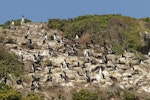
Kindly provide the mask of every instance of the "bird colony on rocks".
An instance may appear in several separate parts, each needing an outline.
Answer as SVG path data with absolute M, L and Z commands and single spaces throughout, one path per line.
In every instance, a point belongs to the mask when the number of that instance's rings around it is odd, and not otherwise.
M 65 88 L 75 88 L 79 86 L 88 87 L 93 85 L 100 87 L 109 87 L 121 89 L 126 89 L 130 90 L 136 88 L 138 92 L 146 92 L 150 93 L 150 53 L 147 55 L 145 55 L 145 60 L 138 59 L 134 53 L 126 51 L 121 55 L 117 55 L 113 52 L 112 48 L 108 47 L 106 42 L 104 45 L 100 45 L 94 42 L 94 40 L 89 40 L 89 42 L 81 46 L 79 42 L 80 37 L 77 33 L 73 40 L 70 39 L 63 36 L 63 32 L 56 30 L 49 29 L 46 27 L 46 23 L 22 23 L 21 26 L 14 26 L 13 21 L 10 29 L 4 29 L 7 33 L 6 38 L 11 38 L 17 41 L 14 43 L 6 43 L 5 45 L 10 49 L 9 51 L 14 53 L 18 56 L 18 60 L 22 63 L 22 67 L 24 72 L 16 82 L 17 83 L 8 83 L 9 80 L 5 77 L 0 81 L 10 85 L 15 86 L 16 89 L 22 90 L 35 91 L 33 92 L 48 91 L 49 86 L 56 86 L 58 85 Z

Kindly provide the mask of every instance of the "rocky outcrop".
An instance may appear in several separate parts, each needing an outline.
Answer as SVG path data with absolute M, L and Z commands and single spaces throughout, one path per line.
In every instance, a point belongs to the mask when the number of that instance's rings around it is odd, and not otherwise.
M 15 85 L 17 89 L 21 90 L 25 89 L 29 91 L 31 90 L 31 84 L 35 86 L 36 91 L 48 91 L 49 86 L 54 86 L 57 84 L 65 88 L 74 88 L 81 84 L 86 86 L 87 84 L 96 85 L 100 87 L 110 87 L 115 84 L 122 89 L 126 89 L 130 90 L 135 88 L 140 92 L 144 91 L 146 92 L 150 92 L 150 88 L 149 84 L 150 80 L 150 73 L 149 75 L 150 67 L 150 59 L 146 54 L 145 57 L 146 59 L 141 62 L 132 52 L 125 52 L 121 55 L 116 55 L 110 52 L 106 53 L 105 48 L 108 47 L 97 46 L 97 43 L 95 48 L 91 43 L 87 48 L 86 44 L 85 47 L 80 47 L 80 43 L 77 47 L 78 40 L 75 40 L 75 42 L 63 37 L 63 33 L 58 31 L 45 28 L 41 28 L 41 23 L 30 23 L 22 26 L 18 26 L 15 30 L 4 30 L 7 32 L 6 37 L 16 41 L 10 43 L 8 42 L 4 44 L 10 49 L 10 52 L 14 52 L 18 57 L 19 60 L 22 61 L 25 74 L 22 76 L 24 81 L 23 82 L 24 85 L 22 86 L 15 83 L 9 85 Z M 43 44 L 44 35 L 47 32 L 47 40 Z M 28 38 L 25 37 L 28 27 L 30 32 Z M 54 41 L 54 34 L 57 35 Z M 85 55 L 84 53 L 85 49 L 87 51 Z M 69 56 L 68 52 L 73 54 Z M 33 68 L 33 64 L 35 65 Z

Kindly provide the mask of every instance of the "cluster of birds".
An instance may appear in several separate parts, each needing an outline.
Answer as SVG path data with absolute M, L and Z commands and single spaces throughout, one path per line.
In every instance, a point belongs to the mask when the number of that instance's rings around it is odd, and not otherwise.
M 13 20 L 11 20 L 11 22 L 9 26 L 9 29 L 15 29 L 15 21 Z M 20 22 L 20 25 L 24 25 L 25 23 L 25 19 L 24 15 L 23 15 Z
M 49 52 L 49 56 L 52 57 L 53 57 L 54 53 L 55 52 L 59 54 L 59 52 L 64 53 L 66 54 L 66 58 L 67 57 L 71 56 L 80 57 L 79 50 L 80 50 L 80 46 L 78 42 L 79 37 L 76 33 L 75 39 L 71 41 L 73 42 L 72 45 L 67 44 L 67 39 L 65 38 L 59 38 L 59 36 L 55 33 L 53 33 L 52 38 L 53 39 L 52 41 L 57 44 L 57 43 L 62 45 L 62 47 L 56 50 L 54 50 L 54 49 L 48 42 L 47 47 L 47 48 Z M 95 80 L 96 82 L 96 80 L 94 77 L 92 80 L 88 74 L 88 70 L 86 68 L 86 63 L 93 63 L 93 61 L 89 59 L 90 54 L 90 50 L 92 47 L 87 43 L 86 42 L 85 48 L 86 48 L 81 56 L 83 55 L 85 60 L 82 65 L 78 61 L 77 63 L 74 67 L 80 67 L 84 70 L 84 74 L 82 76 L 77 70 L 77 76 L 83 77 L 86 83 L 87 82 L 91 82 Z M 65 80 L 63 81 L 68 82 L 71 80 L 67 74 L 66 71 L 68 70 L 73 71 L 73 66 L 71 68 L 71 65 L 65 58 L 62 63 L 60 63 L 59 69 L 62 69 L 62 73 L 59 74 L 61 80 Z M 37 73 L 41 71 L 42 71 L 42 65 L 41 63 L 44 56 L 40 54 L 40 52 L 38 52 L 38 53 L 33 55 L 32 72 L 33 73 Z M 35 74 L 31 76 L 33 77 L 32 78 L 31 91 L 34 91 L 36 89 L 41 90 L 40 80 L 39 76 L 38 78 Z M 56 68 L 52 67 L 56 65 L 52 65 L 52 63 L 46 65 L 45 69 L 48 70 L 47 77 L 45 81 L 46 82 L 52 82 L 53 80 L 52 70 Z M 96 70 L 100 69 L 99 72 L 100 76 L 99 78 L 105 79 L 105 77 L 103 73 L 102 72 L 102 66 L 98 66 L 94 69 Z M 48 36 L 47 32 L 43 35 L 42 45 L 45 45 L 48 38 Z M 107 49 L 108 48 L 104 47 L 104 63 L 107 63 L 107 59 L 106 56 L 108 53 Z M 31 39 L 29 39 L 29 42 L 28 49 L 33 50 L 34 48 L 33 44 Z M 29 27 L 24 37 L 26 39 L 28 39 L 28 37 L 30 34 Z M 20 54 L 19 54 L 23 62 L 23 56 L 21 52 Z M 95 43 L 91 40 L 92 45 L 95 46 Z M 66 50 L 69 46 L 70 50 L 68 51 Z M 100 81 L 100 80 L 101 79 L 97 80 Z
M 104 42 L 103 45 L 96 44 L 93 40 L 91 40 L 84 45 L 82 48 L 78 41 L 80 38 L 77 33 L 74 38 L 74 39 L 70 40 L 66 39 L 68 38 L 60 37 L 56 32 L 52 33 L 50 37 L 47 31 L 43 33 L 42 42 L 42 47 L 46 46 L 45 50 L 48 51 L 48 55 L 40 52 L 37 53 L 32 55 L 33 59 L 31 59 L 32 63 L 31 73 L 33 73 L 31 76 L 32 81 L 30 87 L 31 91 L 34 91 L 35 89 L 40 90 L 42 90 L 41 79 L 41 78 L 36 75 L 46 69 L 47 73 L 46 72 L 47 76 L 45 82 L 45 83 L 50 82 L 56 81 L 57 79 L 56 78 L 60 77 L 60 81 L 61 80 L 67 83 L 67 82 L 80 78 L 85 82 L 95 82 L 99 83 L 108 79 L 118 81 L 118 79 L 117 78 L 112 76 L 108 73 L 107 68 L 109 68 L 109 70 L 114 71 L 118 70 L 118 67 L 123 64 L 124 66 L 126 63 L 126 58 L 122 53 L 122 55 L 114 65 L 114 63 L 111 58 L 108 58 L 108 55 L 115 55 L 114 51 L 107 47 L 107 43 Z M 27 29 L 23 39 L 28 40 L 28 44 L 27 49 L 29 50 L 33 50 L 33 52 L 35 48 L 34 45 L 32 38 L 29 38 L 31 34 L 30 28 L 27 28 Z M 47 59 L 58 59 L 57 57 L 65 54 L 65 58 L 61 63 L 57 64 L 55 63 L 57 62 L 48 63 L 45 67 L 42 63 L 42 62 L 44 58 L 48 57 Z M 22 53 L 23 49 L 19 49 L 19 59 L 21 59 L 22 63 L 24 63 L 25 55 Z M 76 57 L 77 59 L 75 64 L 73 64 L 68 61 L 70 57 Z M 23 79 L 21 78 L 15 82 L 19 85 L 23 85 Z M 2 77 L 2 82 L 6 84 L 7 82 L 7 77 Z M 24 25 L 25 20 L 24 15 L 21 20 L 21 25 Z M 135 70 L 134 70 L 133 66 L 130 62 L 129 65 L 131 69 L 132 67 L 136 74 L 139 71 Z M 12 19 L 12 24 L 11 22 L 10 28 L 14 28 L 14 22 Z M 75 74 L 73 78 L 71 78 L 69 72 Z M 54 72 L 55 69 L 59 69 L 59 72 L 57 73 Z M 53 38 L 51 39 L 53 40 L 49 41 L 49 37 Z M 99 53 L 94 53 L 97 49 Z M 150 56 L 150 51 L 148 54 L 149 58 Z M 59 47 L 56 50 L 55 46 Z M 140 59 L 139 61 L 139 65 L 141 63 Z M 128 77 L 133 77 L 130 75 L 128 75 Z M 116 65 L 121 64 L 118 66 Z M 126 69 L 127 68 L 123 69 L 126 70 Z M 53 43 L 54 45 L 51 44 Z M 54 75 L 57 74 L 56 76 Z M 44 70 L 43 67 L 44 66 Z

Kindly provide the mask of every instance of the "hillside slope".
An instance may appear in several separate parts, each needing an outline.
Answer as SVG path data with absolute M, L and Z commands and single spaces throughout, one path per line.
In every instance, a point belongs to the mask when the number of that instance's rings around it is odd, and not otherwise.
M 129 91 L 136 95 L 140 95 L 139 99 L 149 98 L 150 88 L 149 84 L 150 80 L 150 58 L 147 54 L 149 47 L 149 38 L 147 38 L 149 33 L 149 21 L 144 19 L 137 19 L 124 16 L 116 15 L 104 15 L 102 16 L 97 15 L 93 16 L 81 16 L 77 18 L 73 19 L 64 20 L 54 19 L 44 23 L 34 23 L 30 22 L 22 25 L 16 25 L 8 29 L 8 25 L 2 25 L 4 28 L 0 27 L 0 46 L 5 47 L 5 49 L 0 49 L 1 53 L 0 54 L 4 59 L 0 59 L 0 63 L 1 73 L 1 82 L 11 86 L 16 90 L 20 91 L 24 96 L 31 92 L 38 94 L 40 96 L 44 96 L 46 100 L 58 100 L 66 98 L 66 100 L 71 100 L 74 92 L 81 89 L 87 89 L 96 91 L 93 97 L 97 98 L 97 94 L 107 100 L 112 99 L 119 100 L 124 98 L 124 95 L 122 91 Z M 81 90 L 81 95 L 85 93 L 92 95 L 92 93 Z M 79 95 L 75 93 L 73 98 L 80 97 L 80 90 Z M 140 54 L 142 47 L 146 54 Z M 134 96 L 130 97 L 130 96 L 127 92 L 126 98 L 134 98 Z M 17 80 L 22 80 L 21 85 L 16 82 Z M 7 82 L 4 81 L 5 77 L 3 76 L 7 76 Z M 2 66 L 4 61 L 4 65 L 10 65 L 6 67 Z M 110 92 L 111 90 L 116 92 Z M 120 94 L 117 94 L 119 90 Z M 13 54 L 8 54 L 8 52 Z

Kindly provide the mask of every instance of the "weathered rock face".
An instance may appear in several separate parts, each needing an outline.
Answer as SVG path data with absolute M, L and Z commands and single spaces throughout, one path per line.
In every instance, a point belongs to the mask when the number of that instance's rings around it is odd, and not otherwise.
M 122 55 L 124 56 L 107 53 L 109 54 L 105 54 L 105 50 L 101 50 L 103 47 L 95 45 L 96 47 L 91 44 L 87 47 L 85 44 L 85 48 L 78 47 L 76 44 L 79 41 L 72 43 L 70 40 L 63 37 L 63 33 L 55 30 L 48 30 L 45 28 L 40 28 L 41 24 L 39 23 L 31 23 L 23 26 L 16 27 L 16 30 L 5 30 L 7 33 L 5 38 L 10 38 L 15 41 L 10 43 L 8 41 L 5 45 L 10 49 L 10 52 L 14 52 L 17 56 L 18 54 L 18 59 L 24 63 L 23 67 L 26 73 L 22 77 L 24 78 L 23 87 L 14 83 L 9 85 L 15 85 L 17 89 L 21 90 L 25 89 L 29 91 L 32 83 L 39 92 L 41 87 L 43 91 L 48 91 L 49 86 L 54 86 L 57 84 L 63 87 L 68 88 L 74 88 L 80 85 L 85 85 L 89 83 L 96 85 L 100 87 L 111 87 L 111 85 L 116 84 L 119 88 L 123 89 L 127 89 L 129 90 L 136 87 L 139 92 L 145 91 L 146 92 L 150 92 L 150 88 L 149 84 L 150 80 L 150 73 L 149 75 L 150 67 L 150 59 L 147 55 L 146 58 L 141 64 L 134 54 L 130 52 L 126 52 Z M 26 33 L 28 28 L 29 28 L 30 33 L 26 39 L 25 37 Z M 83 52 L 86 50 L 88 51 L 85 57 Z M 47 37 L 45 41 L 44 34 L 47 33 Z M 56 33 L 56 36 L 53 35 Z

